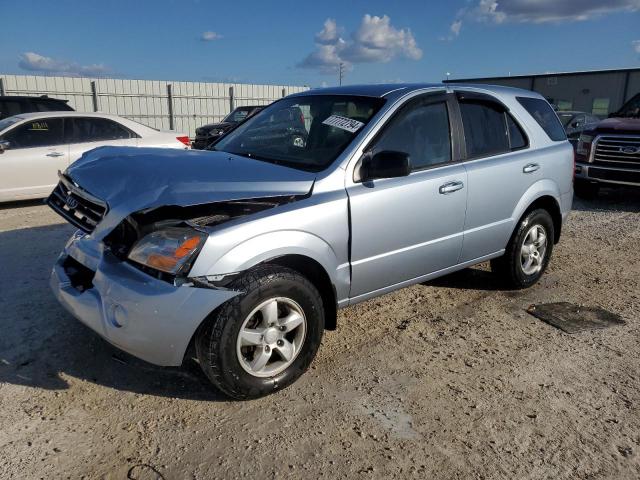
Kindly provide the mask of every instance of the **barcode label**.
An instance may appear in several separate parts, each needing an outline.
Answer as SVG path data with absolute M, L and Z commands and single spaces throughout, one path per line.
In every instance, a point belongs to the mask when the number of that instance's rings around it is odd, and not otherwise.
M 364 123 L 349 118 L 336 115 L 332 115 L 322 122 L 322 123 L 326 125 L 342 129 L 353 133 L 359 130 L 364 124 Z

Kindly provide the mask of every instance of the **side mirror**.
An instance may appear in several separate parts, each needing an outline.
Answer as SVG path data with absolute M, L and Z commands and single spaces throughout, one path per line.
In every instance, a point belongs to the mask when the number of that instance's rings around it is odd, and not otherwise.
M 5 140 L 0 140 L 0 154 L 4 153 L 4 151 L 9 149 L 10 147 L 10 142 Z
M 376 179 L 393 178 L 408 176 L 411 172 L 411 168 L 409 154 L 404 152 L 390 151 L 381 151 L 372 156 L 366 156 L 362 161 L 360 169 L 360 181 L 364 182 Z

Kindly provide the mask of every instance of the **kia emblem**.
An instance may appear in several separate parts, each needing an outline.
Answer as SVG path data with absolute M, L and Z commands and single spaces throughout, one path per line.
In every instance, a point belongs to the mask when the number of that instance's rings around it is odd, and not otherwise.
M 78 207 L 78 201 L 74 198 L 70 196 L 68 196 L 65 202 L 66 206 L 70 209 L 74 209 Z

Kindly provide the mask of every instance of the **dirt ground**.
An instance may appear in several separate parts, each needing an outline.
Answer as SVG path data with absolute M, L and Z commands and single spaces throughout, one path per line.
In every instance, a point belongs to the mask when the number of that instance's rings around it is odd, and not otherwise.
M 195 364 L 174 368 L 157 368 L 117 351 L 62 310 L 48 289 L 50 266 L 73 229 L 38 202 L 0 208 L 0 478 L 90 478 L 137 479 L 290 478 L 609 479 L 640 479 L 640 220 L 640 192 L 610 190 L 597 200 L 577 202 L 542 283 L 523 292 L 501 291 L 484 265 L 342 310 L 336 332 L 327 332 L 313 368 L 289 389 L 251 403 L 230 401 L 209 387 Z M 620 314 L 628 324 L 608 329 L 567 335 L 524 312 L 531 303 L 564 301 L 600 306 Z

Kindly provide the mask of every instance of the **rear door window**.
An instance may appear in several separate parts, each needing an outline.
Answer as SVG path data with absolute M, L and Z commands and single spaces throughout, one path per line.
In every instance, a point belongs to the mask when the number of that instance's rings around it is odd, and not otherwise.
M 72 117 L 67 119 L 67 136 L 70 143 L 80 143 L 126 139 L 132 138 L 132 134 L 128 129 L 109 119 L 97 118 Z
M 567 137 L 564 129 L 559 120 L 557 115 L 547 101 L 538 98 L 528 97 L 517 97 L 518 101 L 536 121 L 553 141 L 564 141 Z
M 59 145 L 64 143 L 63 120 L 59 118 L 46 118 L 44 119 L 31 120 L 17 126 L 3 135 L 2 139 L 10 142 L 10 149 L 16 149 L 43 147 Z
M 463 125 L 467 158 L 476 158 L 496 155 L 528 147 L 528 139 L 519 125 L 502 104 L 487 97 L 486 99 L 473 97 L 467 98 L 462 97 L 459 102 Z

